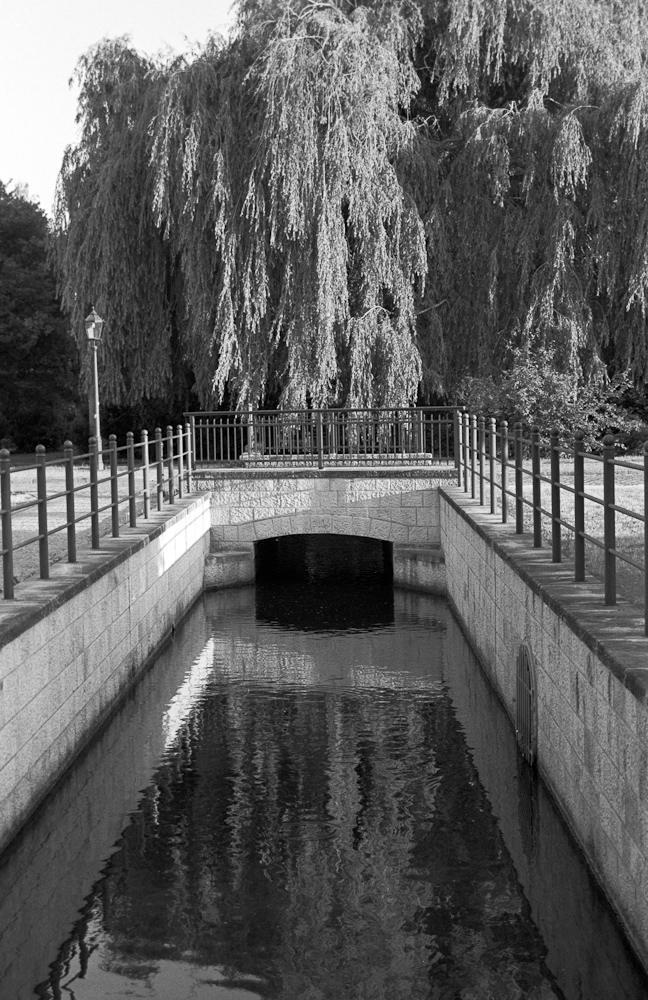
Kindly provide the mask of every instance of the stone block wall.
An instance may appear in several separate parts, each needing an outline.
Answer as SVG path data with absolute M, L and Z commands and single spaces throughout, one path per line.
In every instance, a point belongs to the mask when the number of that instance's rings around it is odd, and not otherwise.
M 530 538 L 521 539 L 458 490 L 441 489 L 441 528 L 446 564 L 448 596 L 465 631 L 513 721 L 515 717 L 517 651 L 523 641 L 530 646 L 536 666 L 538 695 L 538 766 L 644 963 L 648 964 L 648 642 L 643 636 L 643 618 L 629 606 L 604 607 L 602 585 L 597 581 L 574 585 L 572 568 L 552 564 L 550 551 L 531 548 Z
M 81 553 L 77 564 L 55 564 L 49 581 L 31 580 L 17 588 L 15 601 L 0 602 L 0 850 L 6 845 L 143 668 L 166 636 L 203 590 L 205 561 L 209 546 L 209 505 L 206 497 L 192 497 L 156 513 L 141 529 L 125 529 L 122 538 L 102 540 L 102 551 Z
M 457 478 L 455 469 L 423 467 L 413 470 L 387 469 L 316 470 L 240 470 L 198 471 L 194 477 L 195 487 L 211 494 L 211 529 L 213 548 L 292 534 L 329 533 L 364 536 L 407 545 L 440 546 L 438 485 Z

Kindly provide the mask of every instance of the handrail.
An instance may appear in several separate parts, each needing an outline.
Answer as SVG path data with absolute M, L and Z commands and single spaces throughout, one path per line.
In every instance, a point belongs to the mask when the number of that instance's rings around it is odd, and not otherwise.
M 181 499 L 191 488 L 192 474 L 191 427 L 188 422 L 175 428 L 168 425 L 164 437 L 160 428 L 156 428 L 154 443 L 149 444 L 148 432 L 143 430 L 141 442 L 135 442 L 133 433 L 128 431 L 126 444 L 118 447 L 116 435 L 110 435 L 107 449 L 99 451 L 96 438 L 89 438 L 89 451 L 85 454 L 74 457 L 72 442 L 65 441 L 63 460 L 48 460 L 43 445 L 36 447 L 35 464 L 12 468 L 8 449 L 0 449 L 0 513 L 3 572 L 3 598 L 9 600 L 15 598 L 14 553 L 21 548 L 39 543 L 39 574 L 41 579 L 49 579 L 49 538 L 64 529 L 67 533 L 67 562 L 77 562 L 77 525 L 90 519 L 92 550 L 100 549 L 100 514 L 110 511 L 112 538 L 120 535 L 120 507 L 128 503 L 128 523 L 131 528 L 137 527 L 138 501 L 142 503 L 142 517 L 149 520 L 151 515 L 149 477 L 151 462 L 150 446 L 155 447 L 157 471 L 157 509 L 162 511 L 163 503 L 174 505 L 176 495 Z M 12 474 L 36 470 L 36 498 L 12 504 L 11 493 Z M 38 516 L 38 532 L 17 543 L 13 542 L 13 521 L 16 514 L 35 508 Z M 47 492 L 47 468 L 65 466 L 65 489 L 54 492 Z M 48 527 L 48 517 L 52 502 L 65 497 L 65 518 L 53 527 Z M 89 511 L 79 514 L 76 509 L 77 496 L 84 493 L 89 494 Z M 89 466 L 89 481 L 80 483 L 74 477 L 81 462 Z M 100 476 L 99 459 L 108 457 L 109 475 Z M 120 482 L 123 478 L 127 480 L 126 492 L 120 495 Z M 107 490 L 110 498 L 108 502 L 103 502 Z M 136 486 L 139 472 L 141 487 Z
M 644 634 L 648 636 L 648 467 L 648 442 L 644 445 L 643 464 L 615 457 L 615 443 L 612 434 L 603 438 L 603 453 L 597 456 L 583 446 L 583 432 L 575 432 L 572 444 L 560 444 L 558 430 L 552 430 L 549 442 L 541 441 L 538 427 L 532 427 L 530 437 L 524 436 L 522 423 L 515 424 L 512 455 L 507 423 L 503 420 L 498 433 L 495 420 L 464 412 L 459 415 L 457 460 L 459 486 L 485 507 L 485 484 L 490 483 L 490 514 L 497 514 L 497 496 L 499 491 L 501 520 L 507 523 L 509 498 L 515 501 L 517 535 L 524 533 L 524 509 L 531 508 L 533 524 L 533 547 L 542 548 L 542 518 L 550 519 L 552 563 L 562 562 L 562 528 L 572 532 L 574 537 L 574 583 L 585 581 L 585 541 L 589 542 L 602 550 L 604 555 L 604 601 L 609 607 L 617 603 L 617 560 L 622 561 L 643 573 L 644 609 Z M 640 513 L 615 503 L 616 468 L 626 468 L 643 473 L 644 511 Z M 643 563 L 619 551 L 616 543 L 617 513 L 643 524 Z M 598 505 L 603 509 L 603 540 L 585 532 L 585 501 Z M 603 498 L 586 490 L 584 459 L 603 465 Z M 561 480 L 561 458 L 571 458 L 573 465 L 573 486 Z M 574 504 L 573 524 L 563 517 L 561 501 L 563 494 L 572 495 Z M 543 507 L 541 501 L 542 483 L 551 487 L 550 509 Z M 541 452 L 549 454 L 551 472 L 548 476 L 541 471 Z M 531 499 L 524 494 L 525 477 L 531 477 Z M 514 469 L 514 489 L 508 489 L 508 469 Z M 524 466 L 524 451 L 530 452 L 531 469 Z M 500 465 L 499 483 L 495 470 Z
M 457 465 L 455 442 L 458 432 L 458 407 L 379 407 L 360 409 L 348 408 L 185 412 L 184 417 L 191 425 L 193 457 L 196 466 L 221 466 L 316 465 L 321 469 L 326 465 L 351 465 L 361 466 L 390 464 L 411 465 L 444 463 Z

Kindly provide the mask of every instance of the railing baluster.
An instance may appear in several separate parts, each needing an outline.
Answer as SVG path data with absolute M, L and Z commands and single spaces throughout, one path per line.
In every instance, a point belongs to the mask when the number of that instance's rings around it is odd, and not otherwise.
M 508 476 L 509 454 L 508 421 L 502 420 L 501 424 L 500 439 L 500 446 L 501 452 L 500 456 L 501 464 L 501 503 L 502 523 L 508 523 Z
M 489 430 L 488 434 L 489 440 L 489 467 L 490 489 L 490 510 L 491 514 L 496 514 L 496 484 L 495 480 L 496 452 L 497 443 L 496 438 L 496 422 L 494 417 L 489 417 Z
M 555 427 L 551 432 L 550 439 L 551 458 L 550 462 L 551 476 L 551 507 L 552 529 L 552 562 L 561 563 L 561 505 L 559 431 Z
M 532 436 L 532 489 L 533 511 L 533 529 L 534 547 L 539 549 L 542 545 L 541 524 L 541 492 L 540 469 L 540 434 L 538 426 L 534 425 L 531 432 Z
M 644 627 L 644 634 L 648 637 L 648 440 L 644 444 L 643 454 L 644 464 L 644 618 L 645 622 Z
M 142 457 L 142 471 L 143 493 L 143 515 L 145 519 L 150 519 L 150 495 L 149 472 L 149 439 L 147 430 L 143 430 L 141 447 Z
M 604 501 L 604 512 L 605 600 L 605 605 L 616 605 L 616 559 L 615 552 L 616 546 L 615 511 L 613 506 L 615 502 L 615 469 L 613 464 L 615 455 L 614 439 L 613 435 L 606 435 L 603 439 L 603 479 Z
M 464 458 L 463 462 L 464 472 L 464 492 L 468 494 L 469 486 L 469 436 L 470 420 L 469 415 L 466 411 L 463 415 L 463 421 L 464 429 L 463 438 Z
M 93 436 L 89 440 L 90 476 L 91 527 L 91 545 L 92 549 L 100 549 L 99 506 L 98 477 L 98 465 L 99 461 L 98 450 L 98 443 L 97 438 Z
M 471 480 L 471 498 L 476 498 L 476 469 L 477 447 L 477 421 L 476 414 L 472 413 L 470 415 L 470 458 Z
M 185 422 L 186 459 L 186 485 L 188 494 L 192 491 L 192 467 L 193 469 L 191 439 L 192 441 L 191 426 Z
M 584 533 L 585 529 L 584 510 L 584 459 L 583 455 L 584 441 L 584 435 L 582 431 L 577 431 L 574 436 L 574 548 L 575 582 L 583 582 L 585 578 L 585 542 Z
M 135 457 L 134 434 L 130 430 L 127 434 L 127 453 L 128 475 L 129 522 L 130 527 L 135 528 L 137 525 L 136 483 L 135 482 Z
M 12 530 L 11 487 L 10 452 L 3 448 L 0 452 L 0 505 L 2 509 L 2 533 L 3 565 L 3 598 L 10 600 L 14 598 L 13 547 Z
M 515 427 L 515 491 L 516 513 L 516 533 L 522 534 L 524 529 L 523 479 L 523 453 L 522 426 L 521 422 L 516 422 Z
M 480 506 L 484 506 L 485 496 L 485 420 L 484 416 L 480 414 L 479 418 L 478 427 L 479 455 L 479 500 Z
M 158 511 L 162 511 L 163 505 L 164 475 L 162 443 L 162 432 L 160 427 L 155 427 L 155 455 L 157 475 L 157 507 Z
M 176 428 L 177 433 L 178 451 L 178 494 L 180 499 L 182 499 L 184 495 L 184 468 L 183 445 L 183 430 L 182 425 L 178 424 Z
M 74 460 L 73 445 L 71 441 L 67 440 L 64 443 L 64 453 L 66 488 L 66 510 L 68 563 L 76 563 L 76 534 L 75 511 L 74 474 Z
M 49 579 L 49 559 L 47 525 L 47 497 L 46 474 L 46 451 L 44 445 L 37 445 L 36 450 L 37 477 L 38 521 L 39 543 L 39 567 L 41 579 Z
M 174 478 L 174 442 L 173 427 L 167 424 L 166 431 L 167 469 L 168 471 L 168 501 L 170 505 L 174 504 L 175 485 Z
M 110 482 L 111 492 L 111 505 L 112 537 L 119 537 L 119 501 L 118 488 L 117 465 L 117 443 L 115 434 L 110 434 L 109 439 Z

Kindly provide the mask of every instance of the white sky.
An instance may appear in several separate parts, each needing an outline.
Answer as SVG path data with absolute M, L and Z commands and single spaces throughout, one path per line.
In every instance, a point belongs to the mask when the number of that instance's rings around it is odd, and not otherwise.
M 65 147 L 76 140 L 76 89 L 67 85 L 78 59 L 89 47 L 104 37 L 113 38 L 128 34 L 137 49 L 150 55 L 167 46 L 181 52 L 196 42 L 203 42 L 210 30 L 226 34 L 233 17 L 231 0 L 67 0 L 0 0 L 0 181 L 13 187 L 17 183 L 28 185 L 30 198 L 39 202 L 46 213 L 51 214 L 55 185 Z

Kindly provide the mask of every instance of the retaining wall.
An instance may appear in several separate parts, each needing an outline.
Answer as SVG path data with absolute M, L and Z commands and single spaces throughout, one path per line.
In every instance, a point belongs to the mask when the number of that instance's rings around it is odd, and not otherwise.
M 648 968 L 648 640 L 643 637 L 643 617 L 629 605 L 605 607 L 600 582 L 573 583 L 573 568 L 552 564 L 550 551 L 531 548 L 528 534 L 523 542 L 508 525 L 504 525 L 456 488 L 441 489 L 441 530 L 446 561 L 448 596 L 465 631 L 513 721 L 515 717 L 517 651 L 522 642 L 528 642 L 535 660 L 538 695 L 538 767 L 619 915 L 640 958 Z
M 0 851 L 6 845 L 145 666 L 175 625 L 203 590 L 205 561 L 209 546 L 209 499 L 194 495 L 158 512 L 136 529 L 123 529 L 120 539 L 102 539 L 102 551 L 80 553 L 78 563 L 52 565 L 50 581 L 29 580 L 17 588 L 15 601 L 0 601 Z

